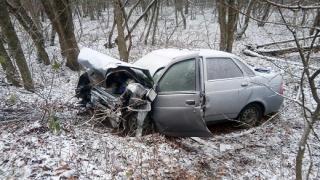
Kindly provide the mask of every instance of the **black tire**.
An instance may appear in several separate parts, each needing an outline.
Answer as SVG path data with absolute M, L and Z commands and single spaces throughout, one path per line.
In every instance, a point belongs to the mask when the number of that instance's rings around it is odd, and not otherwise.
M 260 105 L 256 104 L 249 104 L 243 109 L 239 115 L 238 119 L 240 122 L 242 127 L 244 127 L 248 128 L 253 127 L 261 120 L 262 116 L 262 109 Z

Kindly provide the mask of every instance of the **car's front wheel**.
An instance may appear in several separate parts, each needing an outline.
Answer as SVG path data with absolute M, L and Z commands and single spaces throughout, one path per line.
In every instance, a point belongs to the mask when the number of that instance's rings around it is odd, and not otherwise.
M 262 116 L 262 108 L 257 104 L 249 104 L 242 110 L 238 118 L 238 119 L 243 127 L 252 127 L 254 126 L 261 120 Z

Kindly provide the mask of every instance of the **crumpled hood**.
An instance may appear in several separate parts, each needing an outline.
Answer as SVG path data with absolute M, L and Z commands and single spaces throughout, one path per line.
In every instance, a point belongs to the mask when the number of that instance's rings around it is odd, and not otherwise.
M 101 53 L 96 51 L 85 47 L 80 50 L 80 52 L 78 56 L 78 60 L 79 64 L 80 64 L 87 69 L 94 69 L 98 71 L 103 74 L 106 74 L 107 70 L 111 68 L 124 67 L 128 67 L 138 69 L 145 71 L 149 71 L 147 69 L 128 63 L 118 60 L 110 56 Z
M 150 88 L 153 86 L 153 80 L 150 74 L 149 70 L 146 69 L 135 65 L 118 60 L 110 56 L 101 53 L 96 51 L 89 48 L 82 48 L 78 56 L 78 62 L 87 70 L 98 72 L 102 77 L 106 77 L 112 73 L 115 72 L 122 70 L 122 71 L 126 71 L 134 76 L 137 81 L 142 84 Z

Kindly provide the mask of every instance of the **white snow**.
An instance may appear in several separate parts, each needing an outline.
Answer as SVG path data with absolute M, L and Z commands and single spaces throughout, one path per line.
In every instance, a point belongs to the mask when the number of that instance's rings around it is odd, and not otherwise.
M 20 88 L 5 85 L 0 87 L 0 179 L 55 179 L 77 177 L 81 179 L 158 179 L 235 179 L 294 179 L 295 159 L 298 148 L 297 144 L 303 130 L 304 122 L 301 113 L 301 108 L 290 99 L 286 99 L 278 116 L 260 126 L 250 129 L 239 129 L 230 124 L 215 125 L 211 127 L 215 137 L 209 139 L 202 139 L 206 144 L 196 142 L 189 138 L 168 138 L 158 134 L 152 134 L 140 138 L 126 137 L 121 137 L 112 133 L 110 129 L 101 125 L 87 124 L 79 127 L 91 117 L 76 114 L 83 110 L 76 106 L 77 99 L 73 98 L 79 73 L 71 71 L 64 66 L 57 69 L 37 63 L 34 48 L 29 37 L 23 32 L 21 28 L 17 27 L 36 87 L 36 93 L 30 93 Z M 156 46 L 145 45 L 139 37 L 143 31 L 143 21 L 134 33 L 130 62 L 136 60 L 156 49 L 170 48 L 193 49 L 209 48 L 218 49 L 219 27 L 212 9 L 202 11 L 194 7 L 197 14 L 195 20 L 188 20 L 186 31 L 181 27 L 175 28 L 174 19 L 174 9 L 167 8 L 159 20 L 159 34 L 156 38 L 157 42 Z M 241 51 L 248 44 L 261 44 L 293 38 L 284 27 L 268 24 L 263 27 L 257 27 L 256 22 L 251 22 L 244 38 L 235 42 L 234 53 L 242 58 L 246 63 L 264 67 L 270 67 L 284 76 L 285 82 L 285 95 L 292 99 L 297 99 L 299 79 L 302 69 L 296 64 L 291 62 L 300 62 L 299 58 L 296 53 L 281 57 L 281 61 L 267 61 L 261 58 L 254 58 L 243 55 Z M 91 53 L 88 49 L 84 56 L 83 61 L 91 61 L 91 54 L 105 61 L 119 59 L 117 48 L 105 49 L 106 37 L 111 27 L 105 21 L 106 13 L 105 17 L 91 22 L 88 18 L 75 19 L 75 29 L 80 47 L 88 47 L 107 55 L 100 56 L 97 52 Z M 318 169 L 320 168 L 320 148 L 317 140 L 313 134 L 309 140 L 312 154 L 313 168 L 311 174 L 311 179 L 319 179 Z M 54 114 L 59 119 L 62 129 L 59 135 L 52 134 L 47 126 L 48 113 Z M 65 60 L 61 56 L 57 39 L 56 46 L 47 48 L 51 60 L 64 64 Z M 306 150 L 304 165 L 305 172 L 311 160 Z M 315 107 L 311 97 L 308 93 L 306 99 L 307 107 Z M 318 67 L 319 53 L 312 55 L 313 65 Z M 0 81 L 4 81 L 4 72 L 0 68 Z M 319 122 L 315 126 L 315 132 L 319 133 Z M 161 60 L 160 55 L 153 60 L 157 63 Z M 299 31 L 297 35 L 304 35 L 306 31 Z M 138 18 L 139 14 L 133 13 L 132 17 Z M 274 20 L 280 17 L 270 17 Z

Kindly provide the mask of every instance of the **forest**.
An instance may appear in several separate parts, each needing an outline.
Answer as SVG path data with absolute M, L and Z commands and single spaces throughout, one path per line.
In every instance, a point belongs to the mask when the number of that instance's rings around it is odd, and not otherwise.
M 0 179 L 319 179 L 320 175 L 320 123 L 320 77 L 320 2 L 315 0 L 119 0 L 0 0 Z M 195 137 L 171 137 L 161 134 L 152 126 L 149 132 L 137 137 L 128 134 L 121 134 L 103 123 L 104 118 L 98 117 L 96 112 L 89 112 L 78 104 L 79 100 L 76 96 L 76 90 L 79 78 L 86 70 L 79 62 L 79 54 L 84 48 L 89 48 L 126 63 L 133 63 L 154 50 L 173 48 L 190 50 L 207 49 L 229 52 L 242 59 L 246 64 L 280 74 L 283 79 L 283 104 L 278 112 L 266 116 L 255 126 L 243 128 L 236 121 L 207 125 L 213 136 L 209 138 Z

